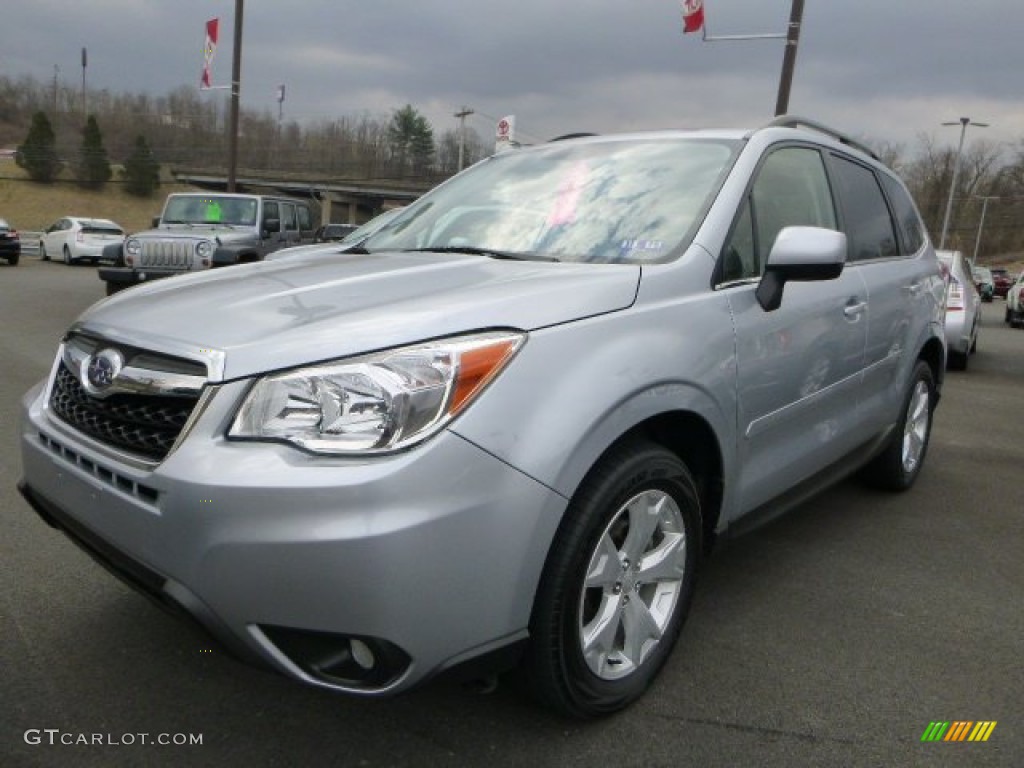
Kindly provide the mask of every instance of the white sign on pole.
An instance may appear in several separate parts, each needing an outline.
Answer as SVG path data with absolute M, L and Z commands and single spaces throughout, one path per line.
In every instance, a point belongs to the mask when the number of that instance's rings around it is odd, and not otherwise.
M 515 115 L 510 115 L 502 118 L 498 121 L 496 128 L 496 135 L 495 152 L 501 152 L 513 146 L 515 142 Z

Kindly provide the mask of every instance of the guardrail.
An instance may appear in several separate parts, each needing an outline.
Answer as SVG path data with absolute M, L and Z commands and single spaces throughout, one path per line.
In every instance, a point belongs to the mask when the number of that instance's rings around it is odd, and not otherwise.
M 19 230 L 19 234 L 21 242 L 21 249 L 23 254 L 38 254 L 38 246 L 40 237 L 43 232 L 35 231 L 31 231 Z

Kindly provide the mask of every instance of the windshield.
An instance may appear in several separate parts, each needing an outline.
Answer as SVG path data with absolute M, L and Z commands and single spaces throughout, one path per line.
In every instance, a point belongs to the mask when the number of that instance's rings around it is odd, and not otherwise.
M 257 199 L 224 195 L 173 195 L 168 200 L 162 219 L 164 224 L 220 224 L 254 226 L 257 219 Z
M 380 230 L 399 215 L 404 209 L 404 207 L 397 207 L 384 212 L 360 226 L 345 236 L 340 242 L 345 245 L 349 245 L 361 242 L 374 233 Z
M 426 249 L 488 251 L 507 256 L 539 257 L 578 262 L 633 263 L 664 261 L 677 255 L 676 249 L 692 237 L 741 145 L 736 141 L 683 138 L 634 138 L 621 140 L 546 145 L 538 148 L 508 151 L 480 163 L 418 200 L 395 224 L 370 237 L 364 245 L 369 251 Z

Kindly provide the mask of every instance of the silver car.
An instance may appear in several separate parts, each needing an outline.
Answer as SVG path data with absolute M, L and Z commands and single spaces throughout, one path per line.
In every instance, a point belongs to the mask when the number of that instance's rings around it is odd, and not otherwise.
M 434 189 L 345 259 L 266 262 L 151 283 L 93 305 L 66 333 L 49 376 L 24 399 L 22 493 L 37 512 L 138 588 L 192 615 L 231 650 L 308 684 L 365 696 L 395 694 L 443 673 L 478 674 L 518 665 L 541 701 L 574 717 L 606 716 L 640 697 L 666 661 L 683 627 L 701 560 L 715 542 L 807 498 L 806 490 L 856 471 L 875 485 L 902 492 L 922 470 L 944 372 L 944 281 L 918 214 L 903 184 L 868 153 L 826 128 L 782 120 L 752 131 L 679 131 L 573 139 L 501 153 Z
M 967 370 L 970 355 L 976 352 L 981 323 L 981 298 L 976 286 L 971 266 L 960 251 L 936 251 L 937 255 L 948 274 L 948 286 L 945 315 L 945 332 L 949 368 L 957 370 Z

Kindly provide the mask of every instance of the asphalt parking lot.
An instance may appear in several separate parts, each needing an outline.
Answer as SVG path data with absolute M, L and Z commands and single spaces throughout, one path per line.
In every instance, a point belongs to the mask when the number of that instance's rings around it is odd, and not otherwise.
M 1003 326 L 1003 302 L 986 305 L 979 349 L 966 373 L 950 372 L 936 419 L 926 466 L 913 491 L 897 496 L 871 491 L 850 480 L 769 525 L 730 544 L 707 561 L 688 623 L 673 656 L 655 686 L 635 707 L 610 720 L 583 725 L 558 719 L 526 703 L 507 685 L 486 696 L 444 681 L 395 700 L 359 700 L 310 689 L 211 652 L 201 637 L 127 588 L 37 518 L 14 489 L 20 472 L 17 428 L 20 395 L 46 374 L 62 332 L 79 312 L 104 294 L 94 268 L 40 262 L 30 255 L 17 266 L 0 268 L 0 766 L 338 765 L 343 766 L 907 766 L 1021 766 L 1024 760 L 1024 332 Z M 931 721 L 994 721 L 998 723 L 985 743 L 921 742 Z M 172 742 L 201 736 L 202 744 L 152 744 L 164 734 Z

